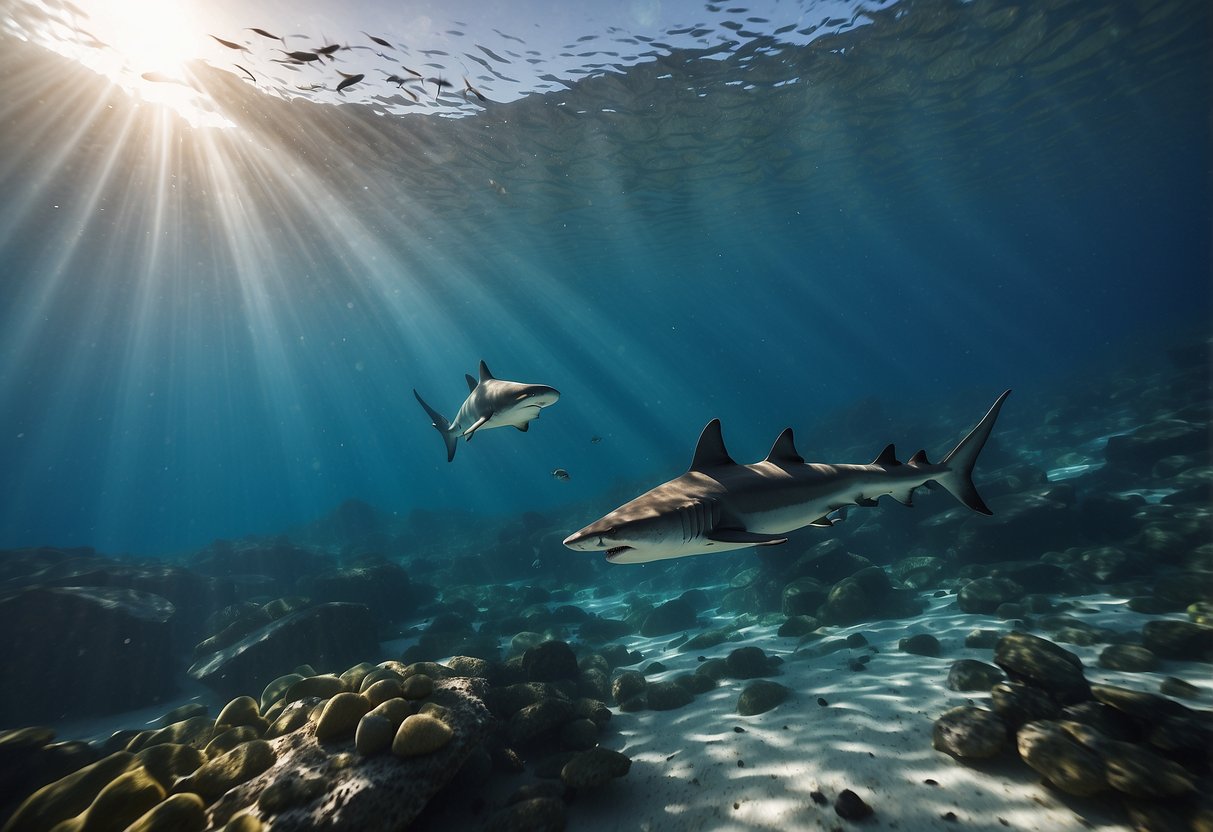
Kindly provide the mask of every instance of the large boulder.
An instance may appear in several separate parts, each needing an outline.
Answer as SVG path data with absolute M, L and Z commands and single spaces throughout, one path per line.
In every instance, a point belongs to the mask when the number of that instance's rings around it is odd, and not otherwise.
M 0 728 L 60 719 L 64 717 L 126 710 L 163 701 L 175 692 L 174 676 L 177 670 L 172 635 L 173 604 L 159 595 L 127 589 L 96 587 L 30 587 L 0 596 L 0 665 Z
M 270 681 L 305 663 L 320 669 L 347 667 L 376 654 L 378 648 L 375 624 L 371 611 L 365 605 L 345 603 L 327 603 L 296 611 L 274 621 L 250 634 L 234 644 L 200 660 L 189 669 L 190 676 L 226 696 L 235 696 L 248 691 L 261 689 Z

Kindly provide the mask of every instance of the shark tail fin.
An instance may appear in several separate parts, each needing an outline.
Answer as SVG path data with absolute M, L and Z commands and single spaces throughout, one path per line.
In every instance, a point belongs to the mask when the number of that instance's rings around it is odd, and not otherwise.
M 432 420 L 433 427 L 442 435 L 447 452 L 448 463 L 453 460 L 457 445 L 457 437 L 450 428 L 450 424 L 447 419 L 428 405 L 414 389 L 414 396 Z
M 1008 390 L 1000 395 L 975 428 L 939 463 L 948 469 L 947 473 L 935 478 L 940 485 L 970 509 L 986 515 L 991 515 L 992 511 L 988 508 L 977 491 L 972 479 L 972 474 L 977 458 L 987 441 L 1004 402 L 1012 391 Z

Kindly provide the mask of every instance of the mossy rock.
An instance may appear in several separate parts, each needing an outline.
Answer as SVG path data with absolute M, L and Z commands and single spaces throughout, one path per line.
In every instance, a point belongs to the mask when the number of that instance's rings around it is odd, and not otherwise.
M 310 697 L 318 697 L 322 699 L 328 699 L 346 690 L 344 683 L 340 677 L 332 675 L 318 675 L 302 679 L 291 685 L 282 697 L 287 703 Z
M 648 683 L 646 690 L 646 701 L 649 709 L 658 711 L 675 710 L 691 703 L 695 697 L 688 688 L 673 681 Z
M 189 746 L 173 744 L 161 744 L 144 749 L 136 754 L 138 760 L 166 790 L 170 790 L 177 779 L 193 773 L 207 761 L 207 756 L 204 752 Z
M 333 696 L 325 705 L 316 726 L 316 736 L 319 741 L 326 742 L 343 739 L 353 734 L 360 720 L 372 707 L 366 698 L 359 694 L 346 691 Z
M 281 714 L 267 730 L 264 736 L 267 739 L 274 739 L 296 731 L 309 723 L 310 706 L 298 701 L 285 708 Z
M 1149 650 L 1141 646 L 1128 644 L 1114 644 L 1105 648 L 1100 655 L 1098 661 L 1099 666 L 1108 669 L 1130 672 L 1144 672 L 1153 670 L 1157 665 L 1157 657 Z
M 431 695 L 434 689 L 434 683 L 433 678 L 425 674 L 419 673 L 408 677 L 401 683 L 401 694 L 405 699 L 414 700 L 423 699 Z
M 441 720 L 428 714 L 415 714 L 406 718 L 401 724 L 393 740 L 392 751 L 395 755 L 408 758 L 430 754 L 446 746 L 455 735 L 451 727 Z
M 85 811 L 75 817 L 63 821 L 52 828 L 52 832 L 121 832 L 165 799 L 166 791 L 144 767 L 138 766 L 126 771 L 103 788 Z
M 364 757 L 384 752 L 392 746 L 399 725 L 394 723 L 386 715 L 378 713 L 368 713 L 359 720 L 355 733 L 355 750 Z
M 399 683 L 403 681 L 404 676 L 392 669 L 380 667 L 365 676 L 362 680 L 359 687 L 359 691 L 364 693 L 368 690 L 370 686 L 382 680 L 387 679 L 393 680 Z
M 206 763 L 193 774 L 179 783 L 177 790 L 197 793 L 209 804 L 234 787 L 243 783 L 267 770 L 275 763 L 276 755 L 268 741 L 262 740 L 253 740 L 237 747 L 217 758 Z
M 279 677 L 268 683 L 261 694 L 260 707 L 263 712 L 275 703 L 279 702 L 292 685 L 306 678 L 298 673 L 291 673 Z
M 395 679 L 384 678 L 375 682 L 363 690 L 362 694 L 373 707 L 395 698 L 401 698 L 403 693 L 401 682 Z
M 263 832 L 267 828 L 263 822 L 254 815 L 246 813 L 235 817 L 224 826 L 222 832 Z
M 276 620 L 299 610 L 304 609 L 312 604 L 309 598 L 297 596 L 291 596 L 275 599 L 263 605 L 262 609 L 272 620 Z
M 208 821 L 204 803 L 197 795 L 188 793 L 173 794 L 143 815 L 127 828 L 125 832 L 200 832 L 207 827 Z
M 196 716 L 160 729 L 145 737 L 137 743 L 133 740 L 127 749 L 131 751 L 138 751 L 159 744 L 167 743 L 190 746 L 202 750 L 213 738 L 216 733 L 212 722 L 206 716 Z
M 781 684 L 767 680 L 757 680 L 745 686 L 739 696 L 737 704 L 737 714 L 745 716 L 761 714 L 774 708 L 786 700 L 791 692 L 789 688 Z
M 598 747 L 576 754 L 565 763 L 560 772 L 560 778 L 567 786 L 577 789 L 591 789 L 601 787 L 613 779 L 625 776 L 630 769 L 631 759 L 620 752 L 609 749 Z
M 388 717 L 392 722 L 394 731 L 409 716 L 417 713 L 419 709 L 417 703 L 401 698 L 386 701 L 373 708 L 369 713 Z
M 268 725 L 261 715 L 258 701 L 248 696 L 240 696 L 230 701 L 223 709 L 215 721 L 215 728 L 249 726 L 263 732 Z
M 139 764 L 134 754 L 121 750 L 68 776 L 44 786 L 23 801 L 4 827 L 4 832 L 34 832 L 48 829 L 58 823 L 84 812 L 105 787 L 124 773 Z
M 378 669 L 377 665 L 366 662 L 362 662 L 348 669 L 339 676 L 345 684 L 346 690 L 353 691 L 359 691 L 362 683 L 366 676 Z
M 197 702 L 192 702 L 180 706 L 171 710 L 162 716 L 158 721 L 161 727 L 167 726 L 177 722 L 199 716 L 207 716 L 209 711 L 208 706 Z
M 262 732 L 250 726 L 241 726 L 231 728 L 216 736 L 204 749 L 204 754 L 209 759 L 214 759 L 244 743 L 262 737 Z

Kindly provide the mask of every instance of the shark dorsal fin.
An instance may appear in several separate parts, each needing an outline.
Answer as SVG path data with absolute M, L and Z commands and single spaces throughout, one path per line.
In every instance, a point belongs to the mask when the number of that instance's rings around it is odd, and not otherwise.
M 729 455 L 724 444 L 721 429 L 720 419 L 713 419 L 705 426 L 697 443 L 690 469 L 694 471 L 701 471 L 711 468 L 737 464 Z
M 929 461 L 925 453 L 925 450 L 918 450 L 910 459 L 908 464 L 913 465 L 930 465 Z
M 790 463 L 803 464 L 804 460 L 795 449 L 792 428 L 786 428 L 778 437 L 765 461 L 777 463 Z
M 467 383 L 470 392 L 474 392 L 478 384 L 477 380 L 469 374 L 465 374 L 465 379 Z
M 894 444 L 888 444 L 882 451 L 872 464 L 876 465 L 891 466 L 898 466 L 902 464 L 896 459 L 895 448 Z
M 485 361 L 481 360 L 479 366 L 479 380 L 482 382 L 486 380 L 490 380 L 494 378 L 486 364 Z

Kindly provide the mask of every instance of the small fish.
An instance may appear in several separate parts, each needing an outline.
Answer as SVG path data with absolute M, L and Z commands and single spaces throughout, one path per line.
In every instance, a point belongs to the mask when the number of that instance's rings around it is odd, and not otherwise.
M 420 73 L 407 67 L 402 65 L 402 68 L 408 73 L 418 79 L 422 79 L 423 75 Z
M 488 101 L 486 97 L 470 84 L 470 83 L 466 77 L 463 78 L 465 86 L 464 93 L 465 100 L 469 91 L 481 102 L 484 103 Z
M 251 31 L 263 37 L 282 42 L 285 47 L 285 42 L 284 38 L 273 34 L 263 29 L 254 27 L 246 27 L 246 30 Z
M 340 44 L 331 44 L 313 50 L 318 54 L 327 57 L 331 56 L 341 48 Z
M 302 51 L 292 51 L 288 52 L 284 50 L 275 50 L 282 52 L 295 61 L 304 62 L 320 61 L 320 56 L 314 52 Z
M 360 73 L 358 74 L 347 75 L 344 73 L 341 73 L 346 76 L 336 87 L 336 92 L 340 94 L 344 90 L 358 83 L 364 79 L 364 75 Z
M 591 437 L 590 442 L 593 444 L 600 444 L 602 441 L 602 437 L 596 435 Z
M 377 44 L 390 49 L 394 48 L 391 43 L 386 40 L 369 34 L 364 31 L 362 33 Z
M 245 73 L 249 78 L 252 82 L 256 83 L 256 79 L 252 73 L 249 70 L 242 66 L 237 64 L 234 64 L 235 67 Z
M 412 91 L 408 89 L 401 87 L 401 91 L 410 97 L 415 103 L 419 103 L 420 100 L 418 95 Z
M 247 51 L 246 47 L 242 45 L 223 39 L 213 35 L 208 35 L 211 37 L 223 46 L 234 50 Z
M 445 80 L 440 75 L 439 77 L 429 79 L 434 82 L 436 86 L 436 91 L 434 96 L 434 100 L 437 100 L 443 88 L 448 88 L 452 86 L 451 83 Z
M 570 480 L 570 475 L 568 471 L 558 467 L 551 472 L 551 476 L 558 480 L 565 481 Z
M 398 87 L 402 87 L 402 86 L 406 79 L 405 79 L 393 74 L 387 75 L 386 82 L 389 83 L 393 83 L 398 85 Z
M 496 191 L 499 195 L 505 195 L 508 193 L 505 186 L 493 179 L 488 179 L 488 185 Z

